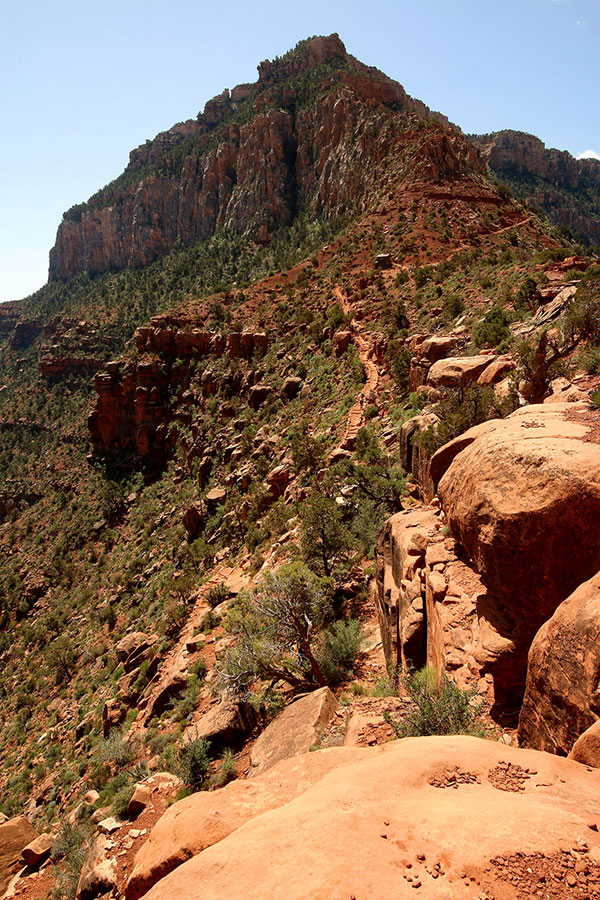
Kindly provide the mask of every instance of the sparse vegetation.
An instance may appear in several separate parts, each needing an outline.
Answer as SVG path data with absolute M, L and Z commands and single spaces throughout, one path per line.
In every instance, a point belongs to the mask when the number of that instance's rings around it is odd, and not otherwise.
M 407 676 L 404 680 L 414 707 L 400 722 L 390 720 L 398 737 L 464 734 L 483 736 L 484 730 L 477 718 L 478 706 L 473 704 L 476 692 L 462 690 L 444 674 L 438 678 L 436 672 L 430 668 L 424 668 Z

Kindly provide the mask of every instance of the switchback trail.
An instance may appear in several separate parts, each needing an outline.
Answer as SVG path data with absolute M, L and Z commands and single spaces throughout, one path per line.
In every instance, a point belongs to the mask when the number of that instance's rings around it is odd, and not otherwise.
M 365 423 L 364 408 L 368 402 L 375 399 L 380 379 L 380 373 L 374 358 L 374 351 L 372 343 L 361 333 L 360 324 L 353 321 L 351 331 L 353 340 L 366 375 L 366 381 L 359 396 L 349 411 L 344 434 L 339 445 L 339 449 L 349 450 L 353 447 L 359 430 Z M 333 293 L 347 316 L 351 311 L 351 307 L 346 294 L 337 286 Z

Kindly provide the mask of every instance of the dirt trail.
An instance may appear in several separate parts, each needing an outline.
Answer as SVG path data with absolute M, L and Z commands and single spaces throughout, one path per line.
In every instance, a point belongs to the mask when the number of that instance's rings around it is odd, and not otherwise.
M 359 430 L 365 423 L 364 409 L 368 402 L 375 399 L 380 379 L 380 374 L 376 363 L 373 358 L 374 354 L 372 343 L 361 332 L 360 323 L 352 322 L 352 335 L 353 341 L 357 348 L 359 357 L 366 373 L 366 381 L 359 396 L 349 411 L 345 431 L 338 448 L 346 450 L 352 449 Z M 347 316 L 351 311 L 351 305 L 341 288 L 335 287 L 334 294 Z

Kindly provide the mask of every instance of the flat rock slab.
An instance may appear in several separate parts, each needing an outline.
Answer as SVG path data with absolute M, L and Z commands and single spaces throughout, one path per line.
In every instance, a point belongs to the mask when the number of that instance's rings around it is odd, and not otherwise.
M 198 792 L 176 803 L 168 809 L 155 825 L 147 841 L 136 854 L 134 867 L 126 885 L 126 900 L 138 900 L 156 883 L 187 860 L 221 840 L 258 814 L 279 807 L 302 793 L 338 764 L 338 758 L 327 749 L 318 753 L 309 753 L 279 762 L 258 779 L 234 781 L 216 793 Z M 345 762 L 355 762 L 365 758 L 365 749 L 347 748 L 344 754 Z
M 594 900 L 600 896 L 600 834 L 594 830 L 599 820 L 597 797 L 600 786 L 600 773 L 563 758 L 469 737 L 410 738 L 370 749 L 336 748 L 311 755 L 338 762 L 287 803 L 266 811 L 258 795 L 255 818 L 184 863 L 150 890 L 145 900 L 263 900 L 297 900 L 356 897 L 362 900 L 400 900 L 417 896 L 429 900 L 474 900 L 482 897 L 515 898 L 515 873 L 535 896 L 541 870 L 563 872 L 559 896 L 566 897 L 564 880 L 567 873 L 581 893 L 572 894 Z M 345 755 L 350 752 L 365 754 L 357 761 Z M 249 783 L 258 791 L 263 777 Z M 216 817 L 220 805 L 216 794 L 213 805 Z

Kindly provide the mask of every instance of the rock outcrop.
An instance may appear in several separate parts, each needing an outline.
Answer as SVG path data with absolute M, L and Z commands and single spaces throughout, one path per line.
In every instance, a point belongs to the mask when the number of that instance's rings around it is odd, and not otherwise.
M 477 611 L 487 630 L 496 635 L 497 655 L 488 666 L 496 681 L 497 694 L 519 705 L 524 691 L 528 650 L 538 629 L 581 582 L 600 570 L 600 535 L 595 525 L 600 514 L 600 447 L 597 442 L 596 417 L 585 404 L 556 404 L 524 407 L 506 419 L 487 422 L 457 438 L 457 456 L 446 453 L 447 470 L 440 480 L 438 490 L 452 533 L 468 555 L 487 588 L 486 600 Z
M 535 748 L 565 755 L 572 750 L 574 742 L 600 718 L 600 573 L 582 585 L 560 605 L 554 614 L 539 630 L 529 652 L 526 690 L 519 725 L 519 735 L 522 743 Z
M 388 672 L 406 671 L 428 665 L 440 675 L 445 672 L 462 688 L 475 688 L 481 698 L 493 706 L 495 700 L 491 675 L 483 674 L 493 650 L 483 620 L 479 619 L 477 611 L 485 601 L 487 590 L 453 538 L 444 534 L 442 512 L 438 506 L 422 506 L 398 513 L 387 521 L 379 536 L 376 549 L 376 576 L 373 589 Z
M 288 900 L 310 897 L 412 898 L 417 895 L 431 900 L 515 896 L 513 882 L 532 893 L 538 890 L 540 875 L 559 885 L 566 881 L 589 899 L 600 897 L 600 843 L 596 797 L 600 784 L 600 774 L 569 760 L 468 737 L 430 738 L 399 740 L 374 749 L 336 748 L 304 757 L 310 767 L 327 766 L 317 781 L 312 774 L 287 800 L 275 804 L 265 801 L 265 786 L 276 776 L 282 788 L 289 780 L 285 762 L 258 779 L 240 785 L 247 801 L 236 825 L 225 787 L 217 815 L 207 798 L 190 798 L 182 803 L 198 805 L 198 816 L 187 815 L 190 831 L 195 830 L 195 855 L 162 879 L 146 894 L 148 900 L 240 898 L 284 898 Z M 166 813 L 172 825 L 181 803 Z M 278 847 L 265 865 L 265 848 Z M 141 853 L 148 853 L 152 836 Z M 153 849 L 162 853 L 155 839 Z

